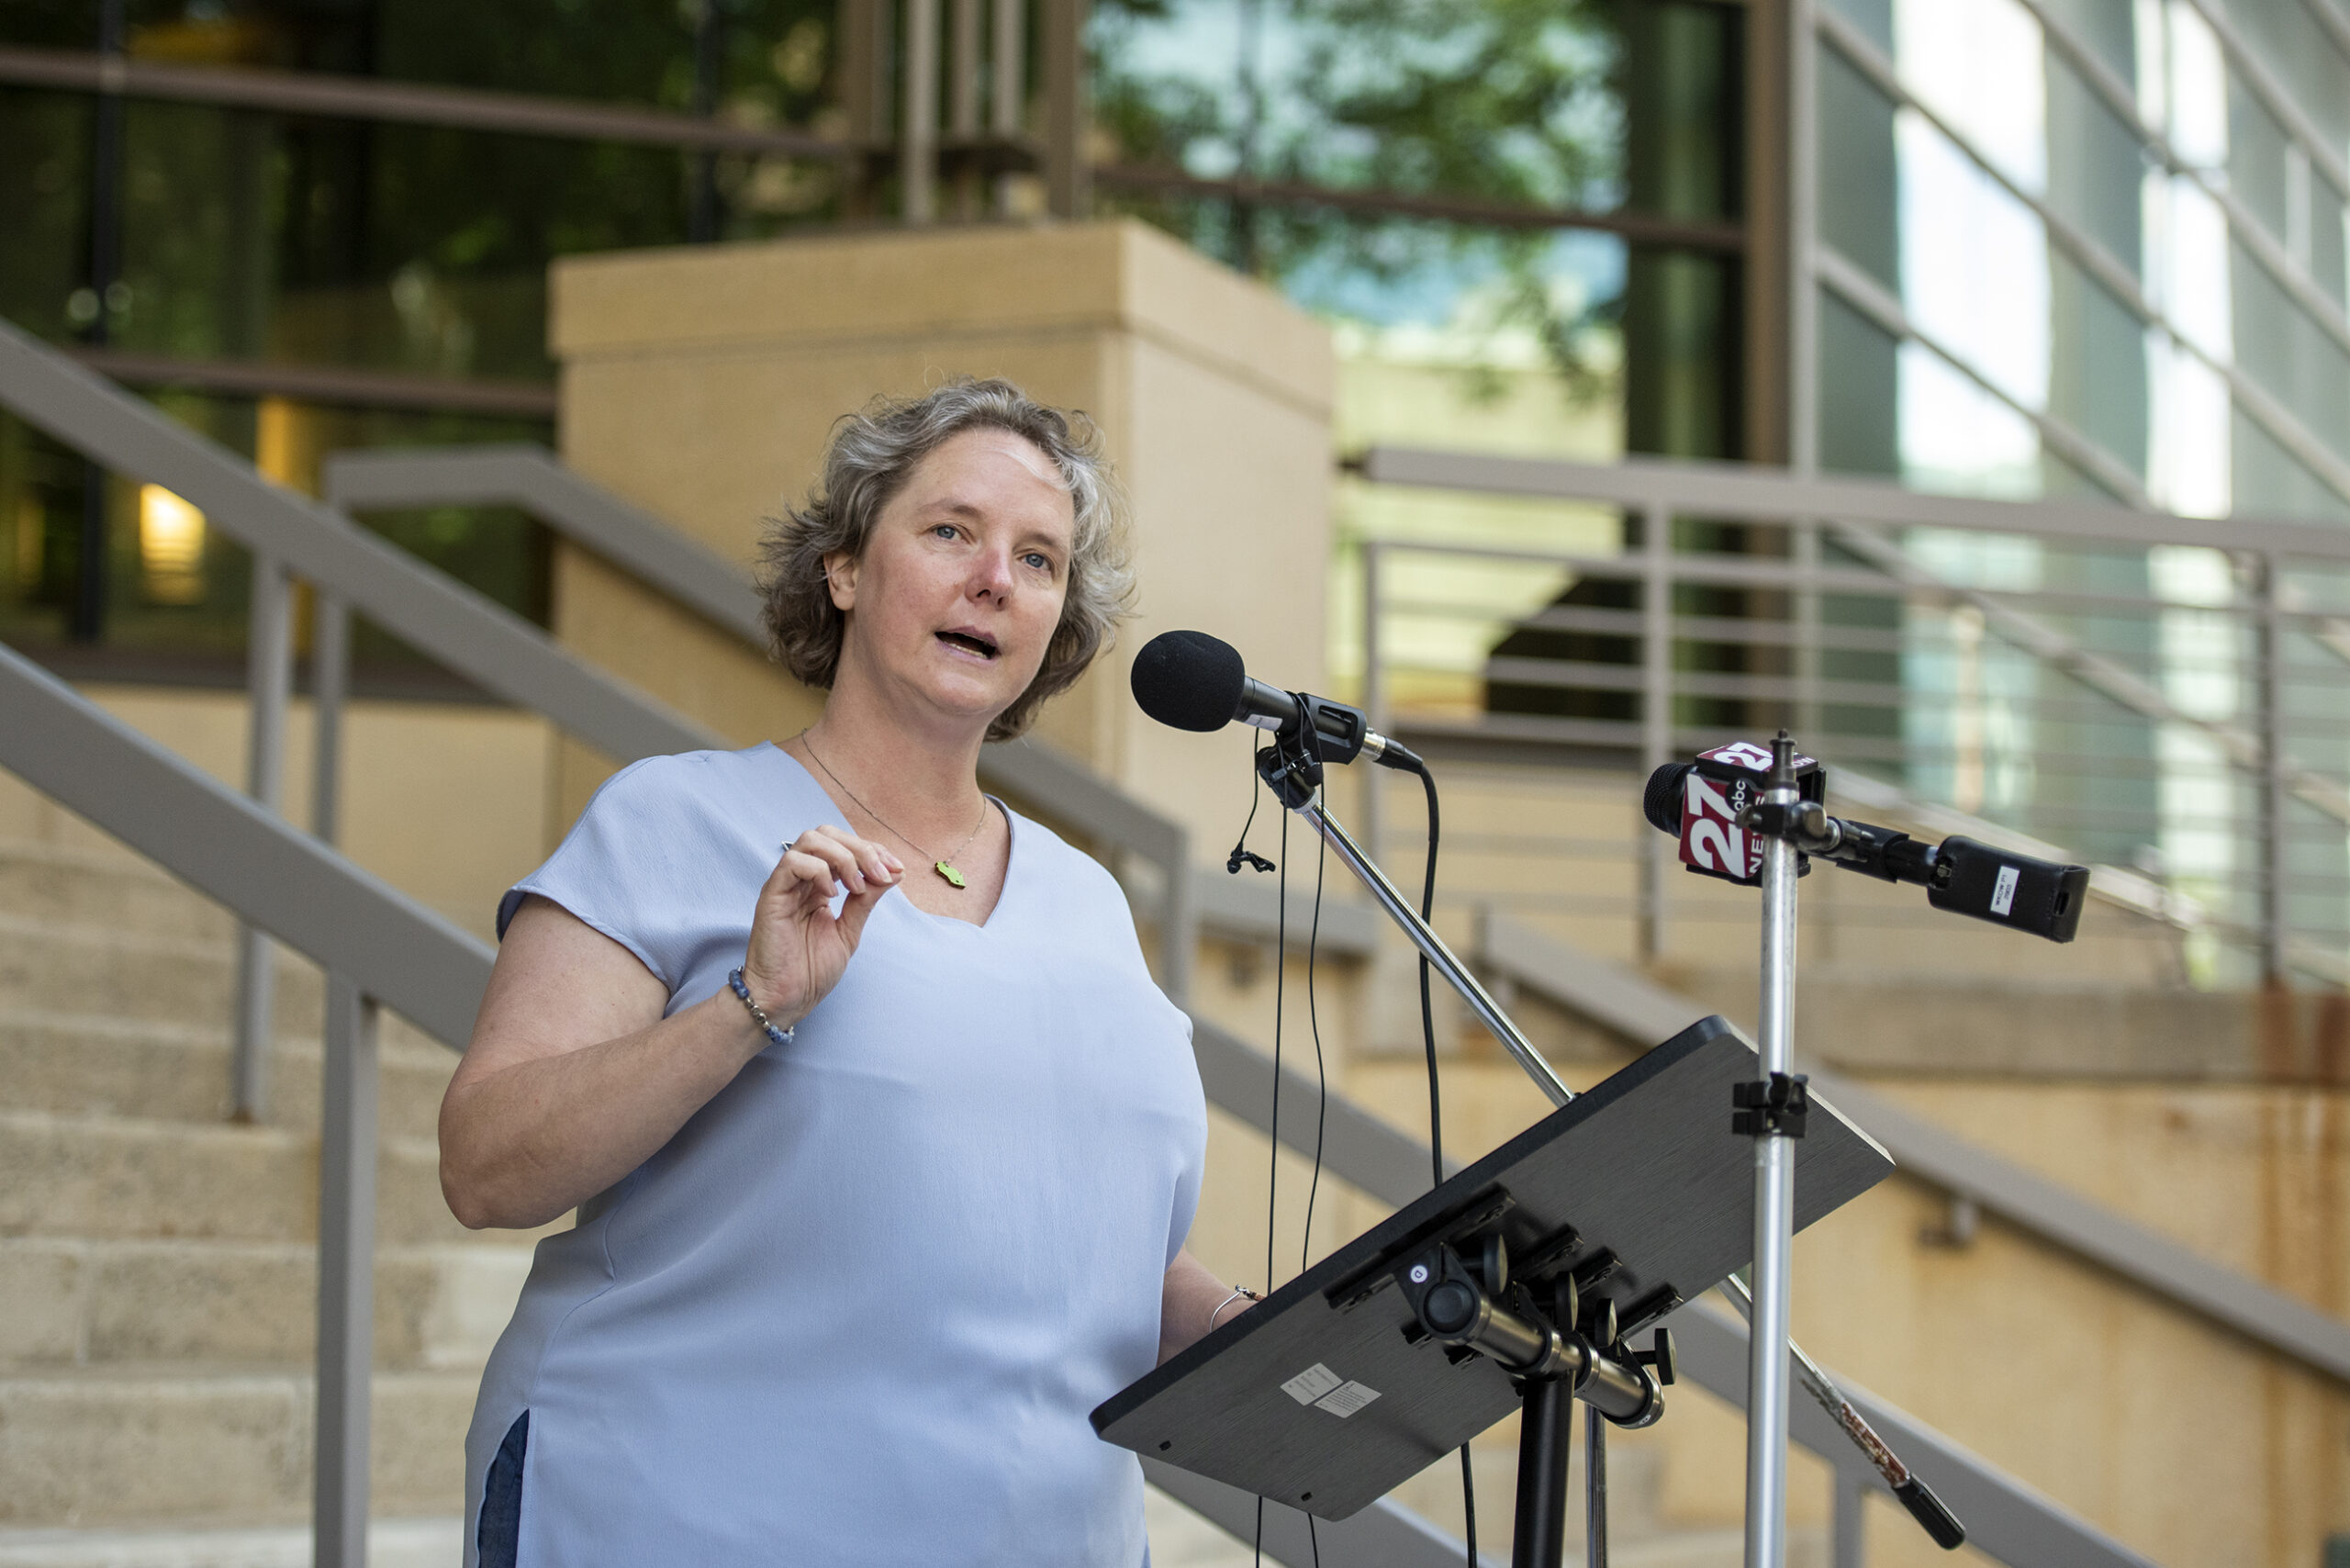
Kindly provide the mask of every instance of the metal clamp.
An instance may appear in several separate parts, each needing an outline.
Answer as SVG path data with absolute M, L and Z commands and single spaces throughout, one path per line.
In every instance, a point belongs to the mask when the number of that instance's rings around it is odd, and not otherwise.
M 1767 1080 L 1751 1081 L 1733 1085 L 1733 1135 L 1746 1137 L 1774 1136 L 1799 1139 L 1805 1136 L 1808 1107 L 1807 1077 L 1774 1072 Z

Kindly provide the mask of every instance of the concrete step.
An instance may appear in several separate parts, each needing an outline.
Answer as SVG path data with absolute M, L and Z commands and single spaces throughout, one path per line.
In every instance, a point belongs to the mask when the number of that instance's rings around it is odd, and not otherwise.
M 310 1378 L 273 1370 L 189 1375 L 173 1369 L 128 1369 L 0 1377 L 0 1526 L 50 1529 L 151 1525 L 297 1526 L 309 1518 L 315 1392 Z M 463 1509 L 463 1439 L 479 1381 L 473 1372 L 378 1372 L 373 1383 L 371 1483 L 375 1507 L 387 1516 L 456 1517 Z
M 0 911 L 0 995 L 13 1006 L 62 1014 L 102 1013 L 112 1016 L 173 1023 L 225 1023 L 232 1014 L 235 992 L 233 946 L 227 938 L 121 931 L 105 925 L 72 924 Z M 313 1033 L 322 1014 L 323 984 L 318 970 L 303 962 L 279 964 L 275 999 L 281 1026 L 288 1033 Z
M 153 1120 L 218 1124 L 229 1116 L 230 1032 L 224 1022 L 183 1023 L 0 1006 L 0 1098 L 9 1109 L 84 1116 L 119 1115 Z M 379 1130 L 383 1136 L 430 1138 L 435 1136 L 440 1101 L 458 1058 L 397 1018 L 386 1015 L 379 1032 Z M 271 1055 L 265 1122 L 292 1130 L 314 1133 L 319 1122 L 322 1044 L 318 1036 L 280 1032 Z
M 178 1241 L 98 1242 L 14 1238 L 0 1241 L 0 1374 L 36 1375 L 47 1370 L 172 1364 L 189 1370 L 274 1364 L 296 1370 L 310 1365 L 315 1346 L 316 1267 L 314 1248 L 284 1244 Z M 480 1366 L 512 1312 L 533 1252 L 528 1240 L 380 1249 L 376 1260 L 375 1360 L 384 1370 L 450 1370 Z
M 0 838 L 0 913 L 64 925 L 88 925 L 142 935 L 225 941 L 236 924 L 229 912 L 148 862 L 118 852 L 21 839 Z
M 0 1529 L 0 1568 L 311 1568 L 312 1537 L 308 1526 L 268 1529 Z M 461 1519 L 450 1518 L 375 1519 L 369 1528 L 368 1560 L 373 1568 L 451 1568 L 462 1560 L 464 1534 Z
M 118 1117 L 63 1115 L 46 1112 L 0 1111 L 0 1236 L 92 1240 L 197 1239 L 307 1244 L 316 1239 L 317 1137 L 270 1126 L 211 1126 Z M 422 1139 L 385 1138 L 378 1165 L 378 1244 L 396 1245 L 461 1241 L 468 1235 L 448 1213 L 439 1190 L 437 1148 Z

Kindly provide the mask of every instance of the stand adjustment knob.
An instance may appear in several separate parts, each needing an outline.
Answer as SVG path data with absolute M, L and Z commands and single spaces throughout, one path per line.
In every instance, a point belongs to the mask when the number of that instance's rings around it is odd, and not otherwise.
M 1651 1350 L 1633 1351 L 1633 1361 L 1652 1370 L 1660 1385 L 1670 1386 L 1674 1383 L 1677 1355 L 1673 1336 L 1669 1328 L 1660 1327 L 1655 1331 Z
M 1448 1336 L 1461 1333 L 1470 1327 L 1476 1318 L 1480 1302 L 1476 1292 L 1463 1281 L 1448 1279 L 1432 1287 L 1424 1299 L 1421 1310 L 1424 1319 L 1436 1333 Z

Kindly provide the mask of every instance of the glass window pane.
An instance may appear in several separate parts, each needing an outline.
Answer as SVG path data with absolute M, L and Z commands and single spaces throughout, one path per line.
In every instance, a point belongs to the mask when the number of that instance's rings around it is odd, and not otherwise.
M 2143 327 L 2136 316 L 2103 287 L 2060 254 L 2051 252 L 2052 362 L 2048 411 L 2098 444 L 2140 477 L 2145 476 L 2149 408 Z
M 2350 504 L 2286 452 L 2260 426 L 2238 409 L 2232 418 L 2233 509 L 2242 513 L 2333 521 L 2350 521 Z
M 2332 333 L 2309 318 L 2263 267 L 2239 247 L 2232 256 L 2236 286 L 2235 333 L 2239 364 L 2294 413 L 2303 426 L 2339 455 L 2350 459 L 2350 357 Z
M 1836 51 L 1822 45 L 1818 51 L 1819 236 L 1821 241 L 1892 290 L 1899 290 L 1898 185 L 1894 140 L 1895 106 Z
M 2320 288 L 2340 307 L 2350 299 L 2350 266 L 2345 266 L 2345 252 L 2350 251 L 2350 211 L 2345 209 L 2344 198 L 2322 176 L 2311 177 L 2310 269 Z
M 87 159 L 92 99 L 77 95 L 0 88 L 0 213 L 7 213 L 8 239 L 0 248 L 0 315 L 38 334 L 61 339 L 77 327 L 73 296 L 85 282 Z
M 1824 0 L 1837 15 L 1852 24 L 1886 55 L 1891 58 L 1895 50 L 1894 0 Z
M 2052 54 L 2048 62 L 2048 200 L 2052 209 L 2103 249 L 2113 260 L 2134 274 L 2139 272 L 2143 253 L 2141 185 L 2145 162 L 2136 136 L 2062 60 Z
M 2277 242 L 2285 243 L 2288 231 L 2286 154 L 2287 134 L 2232 71 L 2227 84 L 2230 129 L 2228 180 L 2230 186 Z
M 2134 83 L 2137 68 L 2136 7 L 2132 0 L 2042 0 L 2042 6 L 2054 23 L 2088 48 L 2093 54 L 2125 83 Z M 2052 50 L 2049 57 L 2053 67 L 2058 58 Z
M 1819 328 L 1818 414 L 1820 465 L 1829 470 L 1897 476 L 1901 473 L 1898 414 L 1897 342 L 1823 288 L 1817 294 Z
M 1561 8 L 1540 0 L 1477 0 L 1474 5 L 1399 7 L 1374 0 L 1326 0 L 1298 7 L 1262 6 L 1251 28 L 1239 0 L 1169 0 L 1164 5 L 1102 7 L 1093 28 L 1096 111 L 1125 161 L 1175 163 L 1202 177 L 1228 177 L 1243 162 L 1260 177 L 1606 210 L 1623 197 L 1622 37 L 1612 17 L 1596 8 Z

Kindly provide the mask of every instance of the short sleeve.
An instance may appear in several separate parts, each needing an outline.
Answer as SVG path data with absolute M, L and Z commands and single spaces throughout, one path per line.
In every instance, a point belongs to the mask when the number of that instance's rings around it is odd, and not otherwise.
M 690 787 L 695 760 L 691 756 L 646 757 L 619 771 L 600 787 L 549 860 L 505 893 L 498 910 L 497 929 L 500 939 L 526 894 L 541 895 L 630 951 L 675 994 L 688 969 L 688 935 L 699 915 L 728 891 L 711 882 L 711 857 L 696 851 L 697 827 L 703 816 Z

